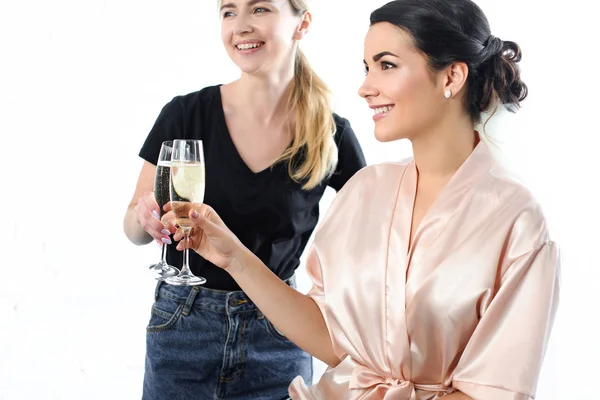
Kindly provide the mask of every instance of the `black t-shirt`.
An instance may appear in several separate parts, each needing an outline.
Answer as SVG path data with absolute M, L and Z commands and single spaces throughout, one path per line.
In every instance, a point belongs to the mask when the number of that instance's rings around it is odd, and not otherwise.
M 327 185 L 338 190 L 360 169 L 366 165 L 363 153 L 348 120 L 334 114 L 336 126 L 335 141 L 338 147 L 338 165 L 334 174 L 328 179 L 310 191 L 301 190 L 302 184 L 293 181 L 289 175 L 287 162 L 279 162 L 272 167 L 256 173 L 249 169 L 237 151 L 227 128 L 221 99 L 220 84 L 183 96 L 178 96 L 164 106 L 138 155 L 156 166 L 162 141 L 178 139 L 202 139 L 205 159 L 206 182 L 204 202 L 214 208 L 232 232 L 276 274 L 282 279 L 290 278 L 300 263 L 299 259 L 318 221 L 319 215 L 319 202 Z M 206 287 L 221 290 L 239 290 L 239 286 L 227 272 L 207 261 L 194 252 L 190 250 L 190 267 L 193 273 L 207 278 Z M 167 251 L 167 261 L 178 268 L 182 265 L 182 252 L 176 250 L 174 242 Z

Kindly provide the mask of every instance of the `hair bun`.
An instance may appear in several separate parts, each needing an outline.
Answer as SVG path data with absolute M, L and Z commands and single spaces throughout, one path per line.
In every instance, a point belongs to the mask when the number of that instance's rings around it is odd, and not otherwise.
M 491 34 L 483 45 L 482 56 L 482 61 L 487 60 L 494 56 L 501 55 L 504 49 L 504 42 L 500 39 L 492 35 Z
M 484 47 L 484 51 L 488 58 L 483 61 L 482 66 L 484 69 L 484 77 L 481 100 L 479 107 L 482 112 L 488 111 L 495 106 L 496 101 L 506 106 L 508 110 L 514 112 L 520 107 L 520 102 L 526 98 L 528 93 L 527 87 L 520 77 L 520 71 L 517 64 L 521 59 L 522 54 L 520 48 L 517 43 L 509 41 L 503 41 L 491 35 Z

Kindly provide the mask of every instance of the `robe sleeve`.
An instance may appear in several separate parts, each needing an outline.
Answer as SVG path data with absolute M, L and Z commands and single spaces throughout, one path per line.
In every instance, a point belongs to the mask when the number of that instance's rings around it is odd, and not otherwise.
M 453 387 L 476 400 L 529 400 L 535 397 L 536 387 L 558 304 L 559 290 L 560 261 L 559 250 L 553 242 L 548 241 L 537 248 L 515 259 L 502 276 L 498 290 L 480 319 L 458 363 L 453 376 Z
M 312 280 L 313 284 L 307 295 L 317 304 L 322 314 L 328 330 L 333 346 L 334 353 L 341 361 L 347 354 L 339 346 L 335 336 L 335 332 L 340 332 L 341 330 L 336 320 L 330 312 L 326 299 L 326 291 L 324 285 L 323 272 L 316 245 L 313 245 L 310 250 L 307 260 L 306 268 L 308 276 Z

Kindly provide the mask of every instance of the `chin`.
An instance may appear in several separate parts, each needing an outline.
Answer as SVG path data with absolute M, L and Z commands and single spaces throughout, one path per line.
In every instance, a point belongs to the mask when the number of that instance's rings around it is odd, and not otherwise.
M 257 63 L 248 62 L 248 60 L 243 60 L 240 62 L 241 60 L 238 60 L 234 58 L 231 59 L 234 63 L 241 71 L 246 72 L 253 72 L 257 70 L 258 65 L 255 64 Z
M 258 70 L 258 69 L 254 67 L 250 67 L 245 65 L 238 65 L 238 67 L 242 73 L 247 74 L 251 74 L 249 75 L 255 74 Z
M 238 64 L 236 63 L 237 66 L 243 73 L 251 75 L 261 75 L 265 74 L 266 75 L 268 71 L 266 69 L 264 65 L 256 63 L 251 64 L 251 63 L 243 63 Z
M 392 131 L 388 129 L 386 129 L 375 127 L 374 135 L 375 137 L 378 141 L 383 143 L 390 142 L 405 138 L 405 136 L 400 135 L 399 132 Z

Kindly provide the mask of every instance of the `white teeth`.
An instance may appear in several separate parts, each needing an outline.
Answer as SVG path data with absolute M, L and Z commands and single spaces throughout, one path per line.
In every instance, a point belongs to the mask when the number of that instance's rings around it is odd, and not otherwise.
M 240 50 L 246 50 L 256 48 L 262 46 L 262 43 L 249 43 L 245 44 L 238 44 L 236 47 Z
M 385 107 L 381 107 L 374 109 L 375 115 L 382 114 L 390 111 L 393 107 L 394 106 L 383 106 Z

